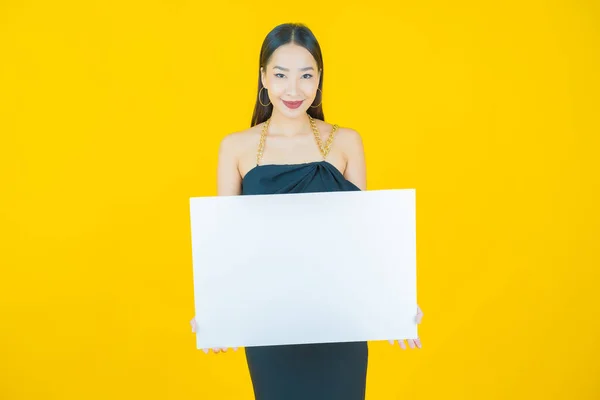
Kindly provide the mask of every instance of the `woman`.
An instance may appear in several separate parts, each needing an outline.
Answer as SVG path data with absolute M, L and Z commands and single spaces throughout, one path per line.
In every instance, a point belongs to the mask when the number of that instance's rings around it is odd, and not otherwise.
M 319 44 L 310 30 L 302 24 L 284 24 L 276 27 L 267 35 L 261 49 L 258 82 L 258 97 L 249 129 L 227 135 L 220 144 L 218 167 L 218 196 L 288 193 L 366 190 L 365 160 L 361 138 L 355 130 L 325 123 L 322 104 L 323 62 Z M 353 400 L 364 399 L 368 356 L 367 342 L 318 344 L 253 347 L 246 348 L 246 356 L 256 400 L 335 399 Z M 407 341 L 411 347 L 421 347 L 419 339 Z M 196 330 L 195 319 L 191 319 L 192 331 Z M 422 314 L 419 308 L 416 316 L 419 323 Z M 228 349 L 212 349 L 216 354 Z M 405 348 L 403 340 L 399 340 L 400 347 Z

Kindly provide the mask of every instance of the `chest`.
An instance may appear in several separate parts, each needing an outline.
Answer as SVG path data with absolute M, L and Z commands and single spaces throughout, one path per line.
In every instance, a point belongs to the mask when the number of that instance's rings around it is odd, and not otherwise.
M 323 160 L 323 156 L 313 134 L 296 137 L 282 137 L 270 136 L 265 142 L 262 156 L 260 160 L 260 165 L 303 164 Z M 256 148 L 249 148 L 248 150 L 240 160 L 240 172 L 243 175 L 257 165 L 258 143 Z M 326 160 L 337 168 L 340 172 L 344 173 L 346 165 L 345 157 L 342 151 L 334 146 L 332 146 L 327 156 Z

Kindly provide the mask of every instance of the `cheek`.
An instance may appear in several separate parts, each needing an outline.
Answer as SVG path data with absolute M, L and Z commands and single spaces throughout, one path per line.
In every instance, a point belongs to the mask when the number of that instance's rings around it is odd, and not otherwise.
M 299 86 L 301 87 L 303 92 L 307 95 L 314 96 L 316 93 L 318 88 L 318 84 L 316 80 L 304 80 L 302 81 L 301 81 Z
M 275 96 L 279 96 L 285 92 L 286 87 L 284 83 L 280 81 L 276 81 L 271 83 L 269 91 L 271 95 Z

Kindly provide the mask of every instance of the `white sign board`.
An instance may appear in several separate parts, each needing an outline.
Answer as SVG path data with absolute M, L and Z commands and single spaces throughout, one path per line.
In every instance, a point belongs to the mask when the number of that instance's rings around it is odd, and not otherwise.
M 355 191 L 239 196 L 193 197 L 190 202 L 195 314 L 197 329 L 197 348 L 230 347 L 387 340 L 417 338 L 416 265 L 416 194 L 414 189 Z

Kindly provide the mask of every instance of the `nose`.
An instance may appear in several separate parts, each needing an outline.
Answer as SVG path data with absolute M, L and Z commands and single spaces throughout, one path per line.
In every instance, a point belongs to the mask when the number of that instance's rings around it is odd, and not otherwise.
M 296 80 L 292 79 L 291 79 L 287 82 L 289 82 L 287 90 L 288 95 L 291 97 L 295 97 L 297 92 L 297 84 Z

